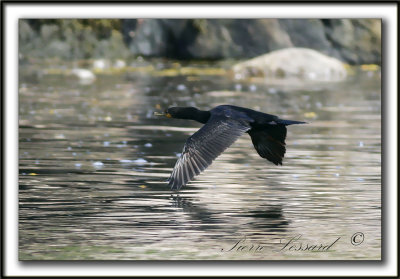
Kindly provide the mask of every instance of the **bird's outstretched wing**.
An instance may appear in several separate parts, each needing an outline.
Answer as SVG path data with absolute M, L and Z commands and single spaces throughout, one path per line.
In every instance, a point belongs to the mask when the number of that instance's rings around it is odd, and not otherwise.
M 271 125 L 258 129 L 253 129 L 249 131 L 253 144 L 256 150 L 261 157 L 266 159 L 272 162 L 276 165 L 282 165 L 282 161 L 286 150 L 285 145 L 285 141 L 287 130 L 285 125 Z
M 192 180 L 194 176 L 199 174 L 207 168 L 212 162 L 218 156 L 227 148 L 232 144 L 243 134 L 251 128 L 248 122 L 243 120 L 237 120 L 223 116 L 219 115 L 215 116 L 212 116 L 206 124 L 195 133 L 189 137 L 184 146 L 182 154 L 176 163 L 172 173 L 168 180 L 172 190 L 178 190 Z

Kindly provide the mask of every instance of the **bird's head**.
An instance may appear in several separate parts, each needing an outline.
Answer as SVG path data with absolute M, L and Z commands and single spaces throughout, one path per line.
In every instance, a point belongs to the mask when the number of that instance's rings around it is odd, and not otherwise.
M 156 112 L 153 114 L 160 116 L 165 116 L 169 118 L 184 119 L 188 119 L 195 120 L 202 123 L 206 123 L 208 120 L 210 116 L 210 112 L 206 111 L 202 111 L 194 107 L 171 107 L 167 109 L 162 113 Z
M 165 116 L 169 118 L 186 119 L 193 119 L 193 116 L 197 114 L 200 111 L 196 108 L 192 107 L 171 107 L 167 109 L 162 113 L 156 112 L 153 114 L 160 116 Z

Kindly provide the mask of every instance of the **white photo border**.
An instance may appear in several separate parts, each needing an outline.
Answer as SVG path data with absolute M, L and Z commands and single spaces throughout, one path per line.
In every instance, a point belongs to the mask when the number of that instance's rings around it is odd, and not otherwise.
M 3 258 L 3 275 L 8 276 L 147 276 L 151 275 L 174 276 L 222 276 L 261 276 L 398 276 L 397 196 L 397 136 L 398 48 L 397 44 L 398 38 L 397 3 L 313 3 L 297 3 L 207 4 L 175 4 L 95 3 L 25 3 L 10 2 L 2 3 L 4 31 L 2 38 L 3 48 L 3 63 L 4 128 L 3 152 L 5 156 L 3 172 L 5 176 L 3 183 Z M 18 262 L 18 18 L 383 18 L 382 49 L 382 91 L 383 157 L 382 166 L 383 170 L 382 185 L 383 190 L 382 209 L 382 217 L 385 225 L 382 229 L 382 261 L 209 261 L 132 261 L 120 262 L 114 261 L 28 262 Z

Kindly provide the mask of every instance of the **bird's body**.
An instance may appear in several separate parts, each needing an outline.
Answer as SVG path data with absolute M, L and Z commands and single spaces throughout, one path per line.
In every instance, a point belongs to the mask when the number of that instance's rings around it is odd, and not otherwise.
M 176 163 L 172 173 L 169 179 L 169 184 L 172 190 L 178 190 L 189 182 L 193 177 L 206 169 L 212 162 L 217 157 L 238 138 L 245 133 L 249 134 L 256 150 L 260 156 L 272 162 L 277 165 L 282 164 L 282 160 L 286 151 L 285 145 L 286 131 L 286 126 L 293 124 L 302 124 L 306 122 L 279 119 L 279 117 L 250 109 L 236 106 L 226 105 L 222 105 L 214 108 L 209 111 L 202 111 L 192 107 L 173 107 L 168 109 L 163 113 L 168 117 L 195 120 L 206 125 L 199 129 L 196 133 L 189 137 L 184 146 L 182 154 Z

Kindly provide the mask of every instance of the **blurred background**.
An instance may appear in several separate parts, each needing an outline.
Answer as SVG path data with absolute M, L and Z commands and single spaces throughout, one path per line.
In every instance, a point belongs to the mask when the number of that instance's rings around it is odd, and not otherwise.
M 274 50 L 291 47 L 301 47 L 314 49 L 350 64 L 381 64 L 381 19 L 375 19 L 53 19 L 22 19 L 20 23 L 20 53 L 25 58 L 55 58 L 68 60 L 101 58 L 116 59 L 125 59 L 136 56 L 191 60 L 241 59 L 254 57 Z
M 379 260 L 381 254 L 381 19 L 20 19 L 19 28 L 19 260 L 82 260 L 255 259 L 259 260 L 314 259 Z M 187 138 L 202 125 L 194 122 L 156 117 L 152 114 L 171 106 L 194 106 L 207 110 L 222 104 L 233 104 L 277 115 L 285 119 L 308 121 L 308 125 L 296 125 L 288 127 L 287 150 L 283 165 L 278 167 L 259 157 L 248 136 L 243 136 L 220 156 L 207 170 L 177 193 L 170 191 L 166 182 Z M 299 235 L 302 239 L 296 245 L 328 245 L 339 238 L 330 251 L 318 253 L 282 250 L 282 244 Z M 226 251 L 245 236 L 246 244 L 266 246 L 261 253 Z M 364 235 L 362 243 L 351 243 L 353 235 L 360 232 Z

